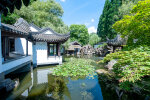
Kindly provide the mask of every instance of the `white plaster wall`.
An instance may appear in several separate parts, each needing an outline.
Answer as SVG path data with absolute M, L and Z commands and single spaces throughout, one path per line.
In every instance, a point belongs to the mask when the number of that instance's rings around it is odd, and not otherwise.
M 38 32 L 38 30 L 31 26 L 30 25 L 30 30 L 33 32 Z
M 45 42 L 37 42 L 35 47 L 36 49 L 37 50 L 33 52 L 37 54 L 35 54 L 33 55 L 33 59 L 35 59 L 35 56 L 38 56 L 36 58 L 38 59 L 32 61 L 36 62 L 35 61 L 38 63 L 37 64 L 37 65 L 48 64 L 56 64 L 57 63 L 62 64 L 62 57 L 60 56 L 61 57 L 55 56 L 57 57 L 51 56 L 53 57 L 47 57 L 47 43 Z
M 15 51 L 20 54 L 26 54 L 26 39 L 24 38 L 15 38 Z
M 32 56 L 33 55 L 32 50 L 32 42 L 28 41 L 28 54 Z
M 54 34 L 52 32 L 48 30 L 49 31 L 47 31 L 43 34 Z
M 17 52 L 17 53 L 25 55 L 26 53 L 26 39 L 24 38 L 15 38 L 15 52 Z M 28 54 L 31 55 L 32 55 L 32 42 L 28 41 Z
M 31 61 L 31 56 L 29 56 L 16 60 L 3 64 L 2 65 L 2 72 L 9 70 L 16 67 L 17 66 L 29 61 Z

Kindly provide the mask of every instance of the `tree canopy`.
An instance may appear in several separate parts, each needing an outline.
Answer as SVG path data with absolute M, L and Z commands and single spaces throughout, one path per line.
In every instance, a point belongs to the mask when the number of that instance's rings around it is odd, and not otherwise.
M 89 43 L 92 47 L 93 46 L 97 43 L 100 42 L 101 38 L 99 37 L 98 36 L 96 33 L 91 33 L 89 36 Z
M 112 27 L 115 22 L 123 18 L 124 15 L 130 14 L 130 12 L 132 9 L 132 7 L 140 0 L 106 0 L 105 3 L 104 7 L 103 12 L 100 17 L 98 26 L 97 31 L 98 36 L 101 37 L 103 41 L 105 41 L 107 37 L 111 39 L 112 38 L 114 38 L 117 34 L 117 33 Z
M 31 1 L 33 2 L 27 7 L 23 6 L 20 10 L 21 11 L 15 10 L 13 14 L 8 14 L 8 16 L 6 17 L 3 16 L 2 18 L 2 22 L 6 23 L 11 24 L 15 23 L 16 20 L 21 17 L 28 21 L 29 23 L 33 23 L 38 26 L 41 27 L 50 27 L 57 32 L 62 33 L 67 33 L 69 29 L 68 28 L 64 23 L 61 18 L 63 14 L 64 13 L 62 8 L 59 3 L 57 3 L 53 0 L 39 0 L 35 1 Z
M 137 5 L 134 6 L 131 12 L 132 15 L 128 15 L 124 16 L 125 17 L 121 20 L 116 22 L 113 26 L 113 27 L 117 32 L 121 33 L 123 37 L 127 36 L 128 38 L 128 44 L 129 44 L 133 45 L 133 41 L 134 39 L 138 39 L 139 40 L 135 43 L 139 45 L 142 44 L 144 44 L 149 45 L 150 43 L 150 0 L 146 0 L 144 1 L 139 1 Z
M 100 16 L 97 32 L 98 36 L 102 38 L 102 40 L 106 40 L 106 37 L 110 38 L 114 38 L 116 34 L 116 32 L 115 32 L 113 28 L 112 30 L 112 25 L 115 24 L 113 23 L 119 19 L 115 16 L 117 14 L 119 6 L 121 5 L 121 1 L 123 0 L 113 0 L 109 1 L 111 0 L 106 0 L 105 3 L 102 15 Z
M 87 27 L 84 25 L 76 25 L 74 24 L 70 26 L 70 34 L 71 36 L 70 37 L 71 41 L 77 41 L 81 43 L 83 45 L 84 45 L 88 44 L 89 40 L 89 36 Z
M 2 12 L 6 17 L 8 13 L 8 12 L 13 13 L 13 12 L 16 7 L 19 11 L 22 5 L 22 3 L 26 6 L 28 6 L 30 2 L 30 0 L 0 0 L 0 12 Z

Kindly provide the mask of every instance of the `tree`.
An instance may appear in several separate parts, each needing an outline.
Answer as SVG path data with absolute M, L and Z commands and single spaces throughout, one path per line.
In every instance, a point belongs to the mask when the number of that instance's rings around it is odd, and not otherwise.
M 113 30 L 115 29 L 112 29 L 112 24 L 113 26 L 114 22 L 118 20 L 118 19 L 120 19 L 115 16 L 118 12 L 118 9 L 121 4 L 121 1 L 123 0 L 110 0 L 112 1 L 106 0 L 103 11 L 102 15 L 100 16 L 97 32 L 98 36 L 102 38 L 104 40 L 106 40 L 106 37 L 110 38 L 114 38 L 116 34 L 117 33 Z
M 92 47 L 93 46 L 97 43 L 100 42 L 101 38 L 100 40 L 100 36 L 99 38 L 98 35 L 95 33 L 91 33 L 89 36 L 89 43 Z
M 13 13 L 15 8 L 17 8 L 19 11 L 22 5 L 22 1 L 26 7 L 27 6 L 28 6 L 30 2 L 30 0 L 0 0 L 0 12 L 2 12 L 6 17 L 8 13 L 8 12 Z
M 119 18 L 120 19 L 122 19 L 124 15 L 131 15 L 131 13 L 130 13 L 132 9 L 137 3 L 137 2 L 141 0 L 132 0 L 130 1 L 126 1 L 122 2 L 122 4 L 119 8 L 118 12 L 115 16 Z
M 132 12 L 131 10 L 131 15 L 127 15 L 121 20 L 116 22 L 113 26 L 113 27 L 117 32 L 121 33 L 123 37 L 127 36 L 128 38 L 128 45 L 134 45 L 133 40 L 135 39 L 139 40 L 135 43 L 138 45 L 150 45 L 150 33 L 149 35 L 150 31 L 150 0 L 146 0 L 144 1 L 139 1 L 137 5 L 133 7 Z
M 70 33 L 71 37 L 70 35 L 71 41 L 77 41 L 81 43 L 83 45 L 84 45 L 88 44 L 89 38 L 88 30 L 86 26 L 84 25 L 76 25 L 74 24 L 70 26 Z
M 41 27 L 49 27 L 56 31 L 56 32 L 63 33 L 67 33 L 69 29 L 64 23 L 61 18 L 64 12 L 63 11 L 62 7 L 57 3 L 53 0 L 39 0 L 35 1 L 33 0 L 31 4 L 27 7 L 23 6 L 20 10 L 21 11 L 15 10 L 14 14 L 7 14 L 10 16 L 4 17 L 3 15 L 2 20 L 2 22 L 9 24 L 14 24 L 14 23 L 17 19 L 21 17 L 28 21 L 29 23 L 33 23 L 38 26 Z

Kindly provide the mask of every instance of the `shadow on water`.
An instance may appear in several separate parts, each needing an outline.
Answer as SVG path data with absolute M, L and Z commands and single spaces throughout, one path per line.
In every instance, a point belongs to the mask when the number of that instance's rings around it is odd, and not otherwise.
M 40 67 L 33 69 L 31 69 L 31 72 L 18 74 L 9 75 L 6 77 L 10 77 L 12 79 L 18 79 L 19 83 L 18 81 L 19 84 L 14 90 L 6 95 L 6 93 L 3 98 L 10 100 L 14 99 L 19 100 L 25 100 L 23 99 L 32 100 L 73 100 L 103 100 L 103 99 L 100 86 L 98 79 L 98 76 L 96 76 L 92 79 L 88 77 L 84 76 L 85 77 L 57 77 L 50 74 L 53 73 L 49 70 L 53 67 L 57 67 L 55 66 L 42 66 L 44 67 Z M 65 58 L 67 58 L 66 56 Z
M 31 72 L 24 73 L 18 74 L 8 75 L 8 77 L 10 77 L 12 79 L 18 80 L 18 86 L 11 92 L 7 94 L 1 94 L 2 98 L 1 96 L 0 100 L 2 99 L 5 100 L 5 99 L 10 100 L 16 99 L 17 100 L 61 100 L 106 100 L 118 100 L 117 94 L 116 94 L 115 90 L 111 90 L 110 88 L 107 88 L 107 86 L 103 80 L 106 77 L 102 78 L 102 77 L 98 75 L 94 76 L 94 78 L 91 78 L 87 76 L 79 77 L 57 77 L 50 74 L 53 73 L 49 70 L 52 68 L 57 66 L 42 66 L 44 67 L 40 67 L 33 69 L 31 67 Z M 92 56 L 82 56 L 82 58 L 91 59 L 95 61 L 99 61 L 101 59 L 100 57 Z M 65 56 L 64 59 L 66 62 L 70 57 L 71 56 L 67 57 Z M 101 66 L 94 63 L 93 63 L 96 68 L 98 68 Z M 81 55 L 80 57 L 77 58 L 81 58 Z
M 96 75 L 93 80 L 88 77 L 74 77 L 70 78 L 62 77 L 57 77 L 50 74 L 51 73 L 49 69 L 41 68 L 37 68 L 33 70 L 33 72 L 28 73 L 24 76 L 22 76 L 18 77 L 20 82 L 19 86 L 12 91 L 7 97 L 7 99 L 11 100 L 12 99 L 23 100 L 21 99 L 36 100 L 45 100 L 49 99 L 50 100 L 103 100 L 103 99 L 100 86 L 98 82 L 98 78 Z

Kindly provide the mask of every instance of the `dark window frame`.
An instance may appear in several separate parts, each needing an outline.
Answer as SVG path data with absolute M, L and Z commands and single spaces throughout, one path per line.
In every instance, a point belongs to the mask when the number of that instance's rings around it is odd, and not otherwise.
M 49 57 L 54 56 L 58 56 L 58 44 L 54 43 L 53 44 L 51 43 L 47 43 L 47 56 Z M 51 48 L 53 49 L 53 53 L 50 53 L 51 51 L 50 52 Z

